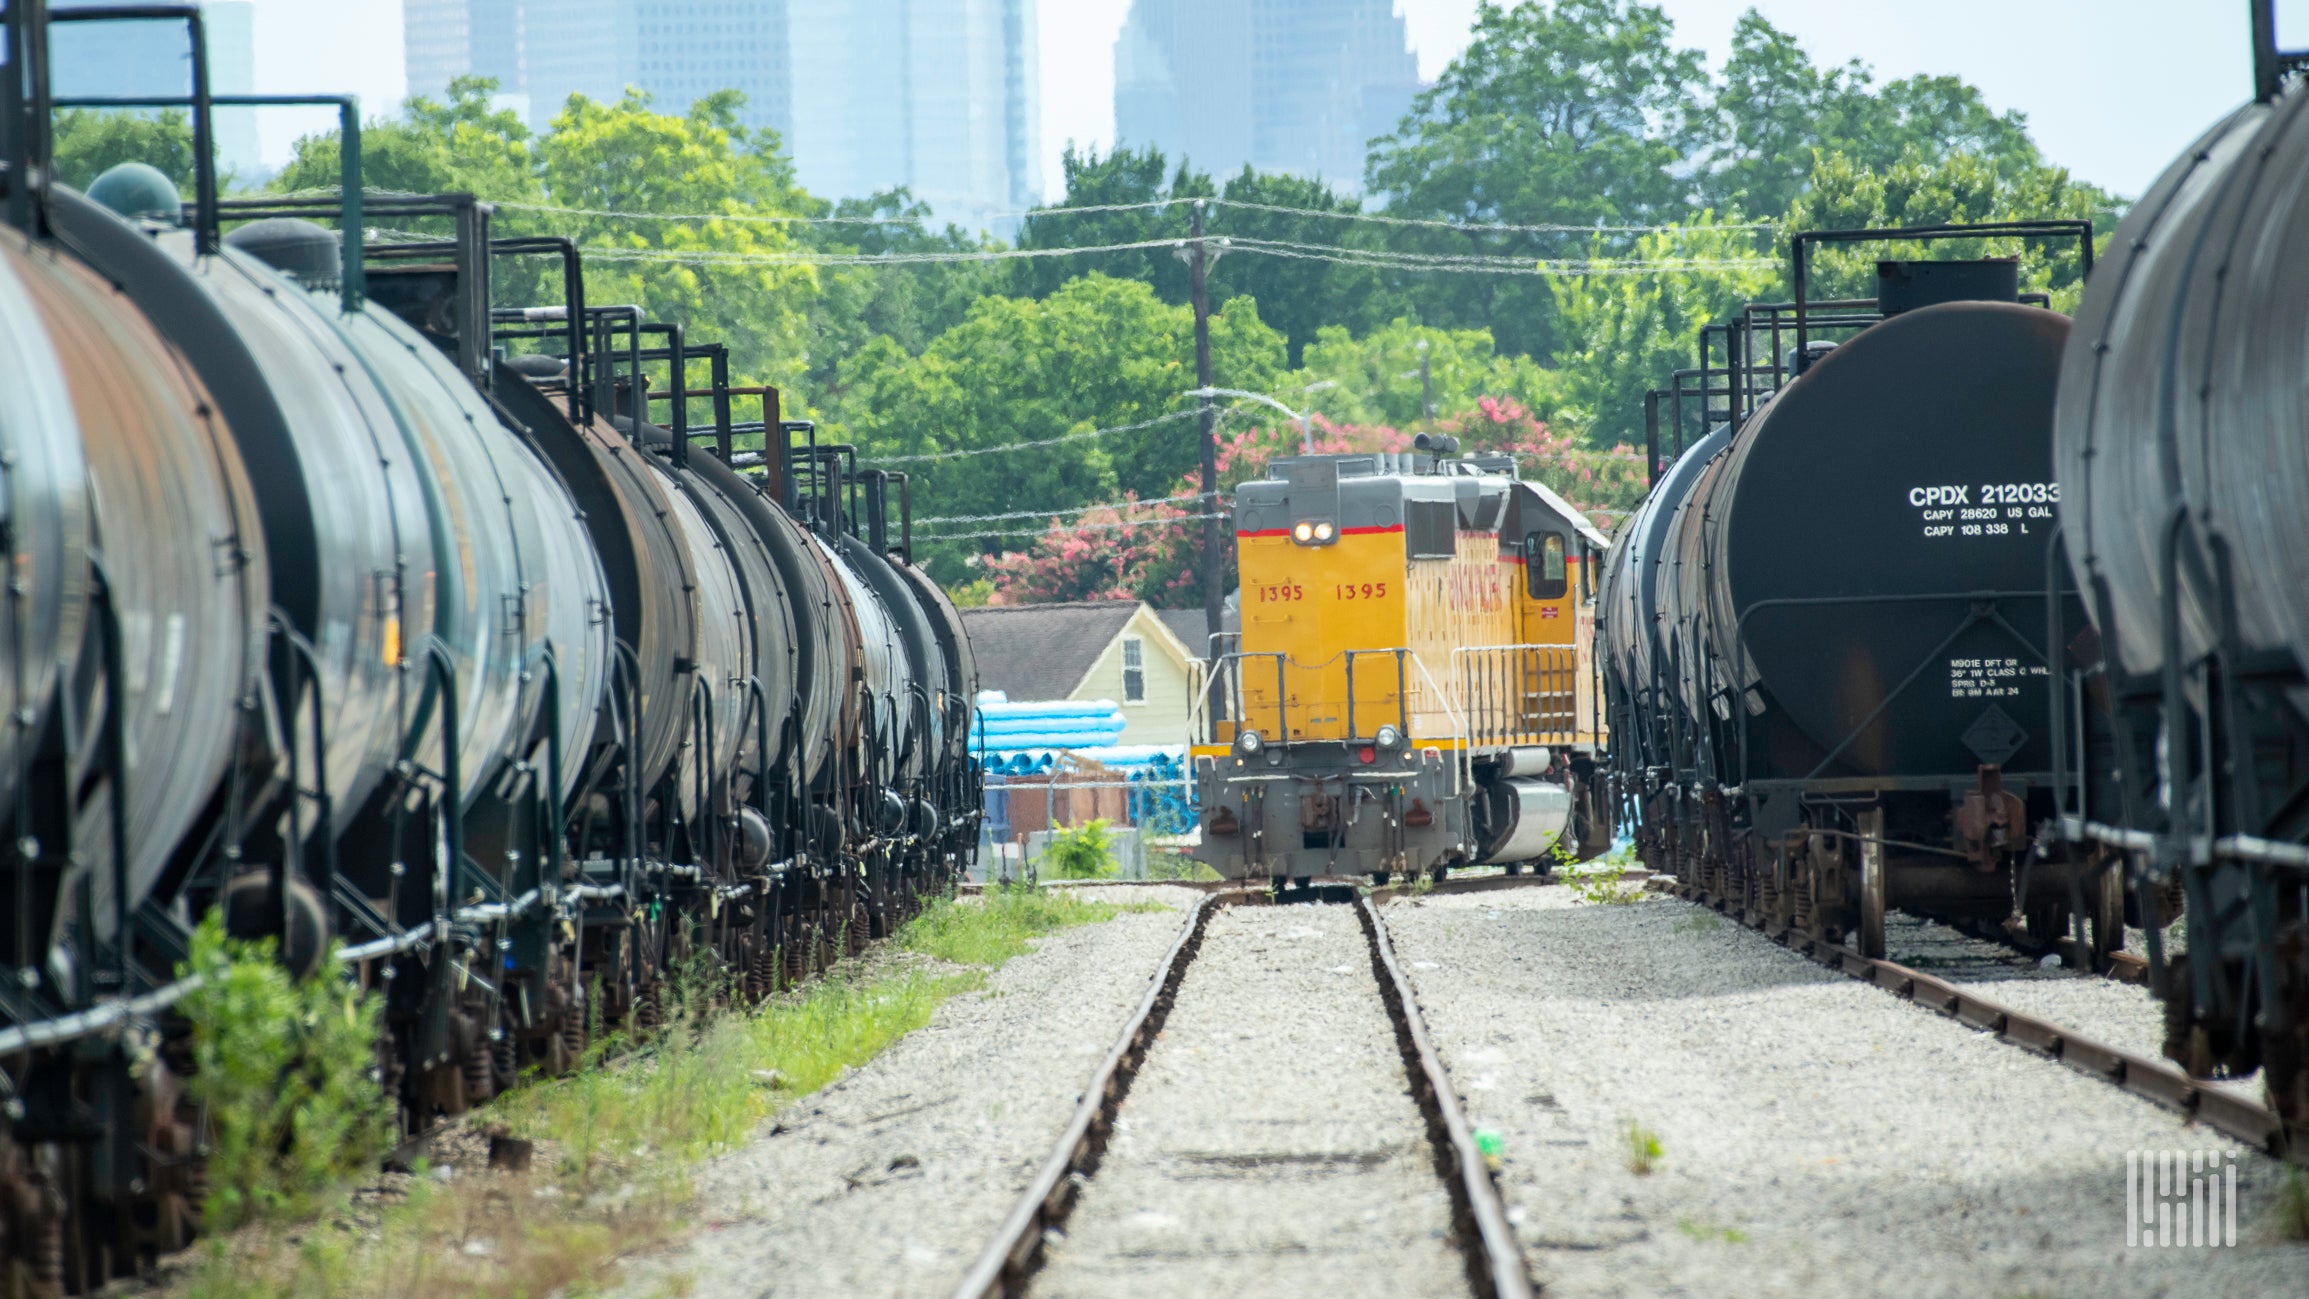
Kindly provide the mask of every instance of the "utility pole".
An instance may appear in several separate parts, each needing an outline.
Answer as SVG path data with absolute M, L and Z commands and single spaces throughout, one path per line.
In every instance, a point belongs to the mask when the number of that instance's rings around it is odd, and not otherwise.
M 1429 431 L 1433 431 L 1435 415 L 1429 348 L 1427 340 L 1423 338 L 1418 340 L 1419 372 L 1422 388 L 1422 412 Z
M 1215 670 L 1222 625 L 1222 586 L 1223 556 L 1215 434 L 1216 410 L 1211 390 L 1213 381 L 1209 327 L 1208 264 L 1216 259 L 1207 251 L 1203 235 L 1205 204 L 1198 198 L 1191 208 L 1191 240 L 1189 246 L 1178 250 L 1190 268 L 1198 386 L 1205 393 L 1200 397 L 1201 463 L 1201 504 L 1204 517 L 1202 565 L 1207 636 L 1206 653 Z

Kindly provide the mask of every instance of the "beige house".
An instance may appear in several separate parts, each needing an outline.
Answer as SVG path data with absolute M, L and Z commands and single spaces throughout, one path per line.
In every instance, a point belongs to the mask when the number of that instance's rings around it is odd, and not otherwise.
M 960 610 L 977 662 L 981 689 L 1002 691 L 1011 701 L 1111 699 L 1121 706 L 1127 724 L 1118 744 L 1175 746 L 1188 743 L 1187 726 L 1203 670 L 1200 654 L 1166 623 L 1167 617 L 1142 602 L 1098 601 L 1073 603 L 977 607 Z

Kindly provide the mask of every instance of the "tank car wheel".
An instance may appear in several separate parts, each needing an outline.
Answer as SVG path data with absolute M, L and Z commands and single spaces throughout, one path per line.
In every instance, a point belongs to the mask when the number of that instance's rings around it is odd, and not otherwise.
M 1449 867 L 1443 864 L 1439 864 L 1430 868 L 1430 878 L 1433 884 L 1442 884 L 1448 877 Z
M 1886 921 L 1888 890 L 1883 840 L 1884 819 L 1881 807 L 1862 813 L 1858 819 L 1861 870 L 1859 943 L 1861 954 L 1874 960 L 1887 956 Z

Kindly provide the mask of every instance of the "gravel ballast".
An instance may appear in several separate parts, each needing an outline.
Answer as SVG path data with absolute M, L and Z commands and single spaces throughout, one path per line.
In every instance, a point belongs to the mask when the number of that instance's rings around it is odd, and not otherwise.
M 1084 891 L 1103 901 L 1171 906 L 1056 933 L 993 973 L 985 990 L 956 996 L 939 1007 L 929 1022 L 839 1081 L 796 1104 L 750 1145 L 700 1171 L 698 1230 L 682 1247 L 629 1263 L 627 1281 L 633 1294 L 681 1293 L 703 1299 L 847 1295 L 947 1295 L 1028 1184 L 1181 928 L 1196 894 L 1188 889 L 1140 888 Z
M 1539 889 L 1391 904 L 1385 921 L 1473 1123 L 1504 1138 L 1501 1184 L 1536 1278 L 1555 1296 L 1693 1294 L 2108 1295 L 2309 1294 L 2309 1247 L 2277 1241 L 2271 1223 L 2285 1193 L 2279 1165 L 2179 1116 L 1817 965 L 1711 912 L 1664 898 L 1623 906 L 1579 905 L 1565 890 Z M 2124 1194 L 2127 1151 L 2218 1151 L 2238 1157 L 2239 1249 L 2127 1249 Z M 2081 980 L 2011 979 L 2033 996 L 2073 998 L 2097 1021 L 2073 1026 L 2112 1037 L 2138 1009 Z M 1631 1127 L 1658 1140 L 1659 1156 L 1648 1175 L 1631 1171 Z M 2062 1015 L 2012 996 L 2015 1008 Z
M 2145 988 L 2029 956 L 1925 918 L 1895 912 L 1887 916 L 1887 957 L 2014 1009 L 2061 1024 L 2110 1047 L 2161 1060 L 2163 1033 L 2161 1008 Z
M 1079 1296 L 1292 1295 L 1321 1297 L 1463 1295 L 1467 1288 L 1461 1258 L 1446 1240 L 1450 1212 L 1354 913 L 1345 905 L 1229 908 L 1214 917 L 1162 1031 L 1121 1109 L 1111 1143 L 1033 1288 L 1038 1299 Z

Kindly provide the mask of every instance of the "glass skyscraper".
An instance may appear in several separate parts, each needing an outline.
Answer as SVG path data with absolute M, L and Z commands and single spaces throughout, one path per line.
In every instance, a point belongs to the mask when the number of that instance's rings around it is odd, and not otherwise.
M 1118 144 L 1159 147 L 1174 164 L 1182 160 L 1221 179 L 1248 164 L 1261 170 L 1322 178 L 1348 193 L 1360 191 L 1368 140 L 1393 130 L 1420 89 L 1415 59 L 1391 0 L 1135 0 L 1115 47 L 1115 113 Z
M 537 129 L 545 129 L 572 92 L 612 101 L 630 85 L 650 93 L 658 110 L 678 113 L 706 94 L 733 87 L 747 96 L 742 121 L 780 132 L 805 187 L 824 197 L 844 199 L 904 185 L 945 219 L 970 227 L 1003 226 L 997 214 L 1025 208 L 1040 198 L 1035 0 L 404 0 L 409 93 L 438 95 L 454 77 L 470 73 L 494 77 Z

